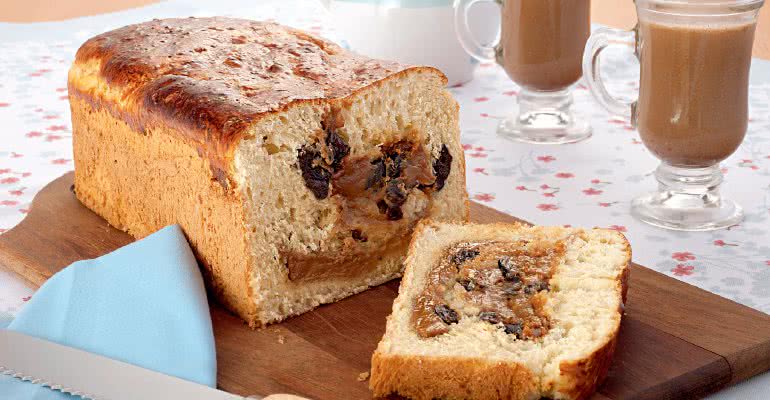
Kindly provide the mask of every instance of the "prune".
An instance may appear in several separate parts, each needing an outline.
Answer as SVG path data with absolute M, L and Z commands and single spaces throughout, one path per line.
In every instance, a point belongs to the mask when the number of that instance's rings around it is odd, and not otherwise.
M 479 255 L 479 251 L 476 249 L 468 249 L 464 248 L 459 250 L 453 255 L 451 259 L 453 263 L 459 265 L 465 262 L 474 258 Z
M 321 156 L 319 152 L 310 146 L 305 146 L 299 150 L 298 157 L 298 162 L 306 186 L 314 195 L 319 200 L 328 197 L 329 191 L 329 184 L 331 177 L 331 172 L 319 165 L 314 165 L 315 160 L 320 160 Z
M 485 312 L 481 312 L 479 315 L 480 320 L 485 321 L 492 324 L 496 324 L 500 322 L 500 318 L 498 314 L 494 312 L 486 311 Z
M 504 330 L 506 334 L 512 334 L 516 336 L 518 338 L 520 338 L 523 332 L 522 324 L 520 323 L 513 323 L 511 324 L 504 324 Z
M 332 158 L 331 166 L 336 172 L 341 166 L 342 161 L 350 152 L 350 147 L 335 131 L 331 130 L 327 132 L 326 142 L 327 148 Z
M 385 192 L 385 200 L 387 204 L 391 207 L 399 207 L 403 205 L 406 201 L 407 197 L 407 193 L 403 189 L 400 184 L 399 180 L 393 180 L 388 183 Z
M 452 309 L 446 305 L 442 305 L 435 306 L 434 311 L 445 324 L 449 324 L 458 323 L 459 317 L 457 313 Z
M 451 165 L 453 158 L 448 149 L 446 145 L 442 145 L 441 152 L 440 150 L 439 158 L 435 160 L 433 164 L 433 168 L 434 174 L 436 178 L 434 185 L 436 191 L 440 191 L 444 186 L 445 182 L 449 175 L 451 171 Z
M 462 280 L 458 280 L 458 282 L 465 290 L 469 292 L 475 289 L 476 285 L 474 281 L 469 279 L 460 279 Z
M 399 220 L 403 218 L 403 213 L 400 207 L 389 207 L 386 212 L 387 219 L 390 220 Z
M 359 229 L 354 229 L 351 231 L 351 235 L 353 239 L 358 241 L 361 242 L 367 242 L 368 239 L 366 235 Z
M 550 286 L 548 282 L 542 281 L 535 281 L 537 282 L 532 282 L 526 285 L 524 289 L 525 293 L 529 294 L 533 294 L 544 290 L 550 290 Z
M 508 257 L 501 257 L 498 261 L 498 266 L 501 271 L 503 276 L 506 280 L 516 282 L 520 281 L 519 271 L 515 262 Z
M 379 188 L 383 183 L 385 176 L 385 170 L 386 170 L 384 161 L 381 157 L 371 162 L 372 168 L 372 173 L 367 179 L 366 185 L 366 189 L 375 188 Z

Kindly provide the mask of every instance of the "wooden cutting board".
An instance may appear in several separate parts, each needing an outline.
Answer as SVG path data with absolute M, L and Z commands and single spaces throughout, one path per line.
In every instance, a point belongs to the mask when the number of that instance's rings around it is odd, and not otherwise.
M 770 369 L 770 316 L 634 264 L 631 268 L 630 287 L 616 355 L 607 379 L 592 399 L 668 399 L 697 398 Z M 211 310 L 216 339 L 219 388 L 241 395 L 280 393 L 292 393 L 316 399 L 363 399 L 371 397 L 366 382 L 357 381 L 358 375 L 369 370 L 371 355 L 384 331 L 385 318 L 398 291 L 398 281 L 393 281 L 360 294 L 261 330 L 253 331 L 217 304 L 212 304 Z M 113 228 L 78 202 L 71 190 L 73 178 L 71 172 L 50 183 L 36 196 L 28 216 L 19 225 L 0 236 L 0 265 L 17 273 L 38 287 L 50 276 L 74 261 L 100 256 L 132 241 L 130 236 Z M 517 220 L 480 204 L 471 204 L 472 221 L 485 223 Z

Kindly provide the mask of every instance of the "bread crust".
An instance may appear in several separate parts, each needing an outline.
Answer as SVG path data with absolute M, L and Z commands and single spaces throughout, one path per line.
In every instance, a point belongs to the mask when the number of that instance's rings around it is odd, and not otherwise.
M 382 398 L 393 393 L 397 393 L 415 400 L 431 400 L 435 398 L 491 400 L 496 399 L 519 400 L 532 399 L 537 389 L 534 376 L 528 368 L 518 363 L 500 362 L 489 362 L 478 359 L 444 357 L 440 358 L 391 355 L 375 352 L 372 358 L 372 365 L 370 387 L 375 397 Z
M 275 23 L 229 18 L 214 17 L 154 20 L 117 29 L 91 38 L 80 47 L 69 76 L 69 93 L 101 107 L 107 107 L 116 117 L 129 123 L 135 130 L 142 132 L 150 126 L 170 126 L 196 147 L 200 154 L 207 157 L 217 173 L 231 178 L 230 169 L 234 149 L 252 125 L 265 116 L 285 111 L 289 107 L 309 102 L 316 103 L 345 98 L 384 79 L 391 79 L 409 71 L 429 71 L 445 83 L 446 77 L 434 67 L 408 66 L 389 61 L 375 60 L 349 52 L 332 42 Z
M 499 388 L 492 386 L 495 391 L 487 391 L 487 387 L 477 387 L 475 381 L 486 374 L 489 367 L 483 359 L 452 357 L 407 356 L 396 354 L 382 353 L 379 348 L 373 353 L 370 386 L 376 396 L 382 397 L 395 392 L 413 399 L 451 398 L 520 399 L 536 397 L 538 389 L 536 382 L 538 378 L 526 367 L 516 362 L 494 364 L 502 373 L 510 374 L 509 387 Z M 615 328 L 602 345 L 582 359 L 563 361 L 559 364 L 559 376 L 555 381 L 541 382 L 543 392 L 558 394 L 558 398 L 581 400 L 589 398 L 604 380 L 609 370 L 616 347 L 630 277 L 631 247 L 624 235 L 618 233 L 623 241 L 625 260 L 617 281 L 622 300 Z M 414 254 L 421 236 L 429 229 L 439 227 L 442 223 L 424 219 L 416 227 L 409 248 L 409 255 Z M 483 229 L 500 230 L 513 230 L 517 227 L 530 227 L 530 224 L 516 222 L 510 224 L 504 223 L 484 224 Z M 478 225 L 473 223 L 456 223 L 461 226 Z M 495 385 L 507 382 L 503 380 L 495 380 Z M 411 278 L 408 270 L 405 279 Z M 411 261 L 407 258 L 406 265 Z

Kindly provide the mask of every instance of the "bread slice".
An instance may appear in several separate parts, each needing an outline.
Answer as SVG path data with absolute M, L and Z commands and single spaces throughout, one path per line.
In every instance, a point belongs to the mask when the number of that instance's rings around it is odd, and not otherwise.
M 585 399 L 593 392 L 606 374 L 615 348 L 625 297 L 631 253 L 629 244 L 623 235 L 612 230 L 551 227 L 532 227 L 519 224 L 491 224 L 487 225 L 422 222 L 416 231 L 405 264 L 405 273 L 382 339 L 373 355 L 370 386 L 377 398 L 396 393 L 414 399 L 538 399 L 542 396 L 557 399 Z M 494 285 L 531 285 L 524 271 L 508 280 L 499 264 L 475 275 L 477 281 L 470 292 L 461 281 L 450 281 L 470 265 L 480 268 L 486 263 L 503 259 L 489 247 L 474 247 L 480 252 L 466 264 L 452 260 L 459 249 L 485 245 L 490 243 L 531 254 L 540 251 L 551 252 L 549 288 L 544 286 L 529 299 L 539 298 L 540 310 L 547 319 L 548 328 L 537 337 L 525 337 L 526 329 L 513 332 L 507 328 L 515 325 L 487 318 L 483 321 L 478 310 L 447 294 L 457 290 L 471 294 L 484 289 L 489 296 Z M 419 333 L 413 314 L 422 304 L 418 299 L 437 284 L 435 272 L 443 266 L 449 266 L 448 289 L 432 303 L 433 308 L 444 300 L 457 312 L 449 324 L 438 318 L 446 332 L 426 337 Z M 521 272 L 527 259 L 511 258 Z M 490 285 L 479 289 L 479 282 Z
M 445 88 L 446 79 L 438 69 L 375 60 L 346 51 L 332 42 L 274 23 L 227 18 L 158 19 L 98 35 L 81 46 L 69 73 L 68 86 L 72 112 L 76 194 L 79 200 L 114 226 L 140 238 L 168 224 L 180 224 L 205 272 L 206 280 L 219 300 L 254 327 L 284 319 L 398 277 L 413 229 L 423 217 L 455 222 L 468 219 L 463 152 L 459 140 L 458 105 Z

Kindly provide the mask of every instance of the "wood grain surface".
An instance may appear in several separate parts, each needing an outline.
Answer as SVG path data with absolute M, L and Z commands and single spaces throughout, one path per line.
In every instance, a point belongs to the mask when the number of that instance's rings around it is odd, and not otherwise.
M 632 264 L 627 304 L 616 354 L 607 379 L 592 400 L 647 399 L 681 399 L 698 398 L 770 368 L 770 317 L 766 315 L 640 266 Z M 252 331 L 236 317 L 213 303 L 211 309 L 217 348 L 219 387 L 240 395 L 280 393 L 291 393 L 317 399 L 370 399 L 366 382 L 357 381 L 359 374 L 369 370 L 370 357 L 384 331 L 385 319 L 398 292 L 398 281 L 393 281 L 355 296 L 260 330 Z M 19 225 L 0 236 L 0 266 L 16 272 L 34 285 L 40 285 L 50 276 L 74 261 L 100 256 L 132 241 L 130 236 L 113 228 L 78 202 L 71 190 L 72 178 L 71 172 L 51 183 L 38 194 L 27 217 Z M 479 223 L 515 221 L 513 217 L 474 203 L 472 207 L 472 219 Z

